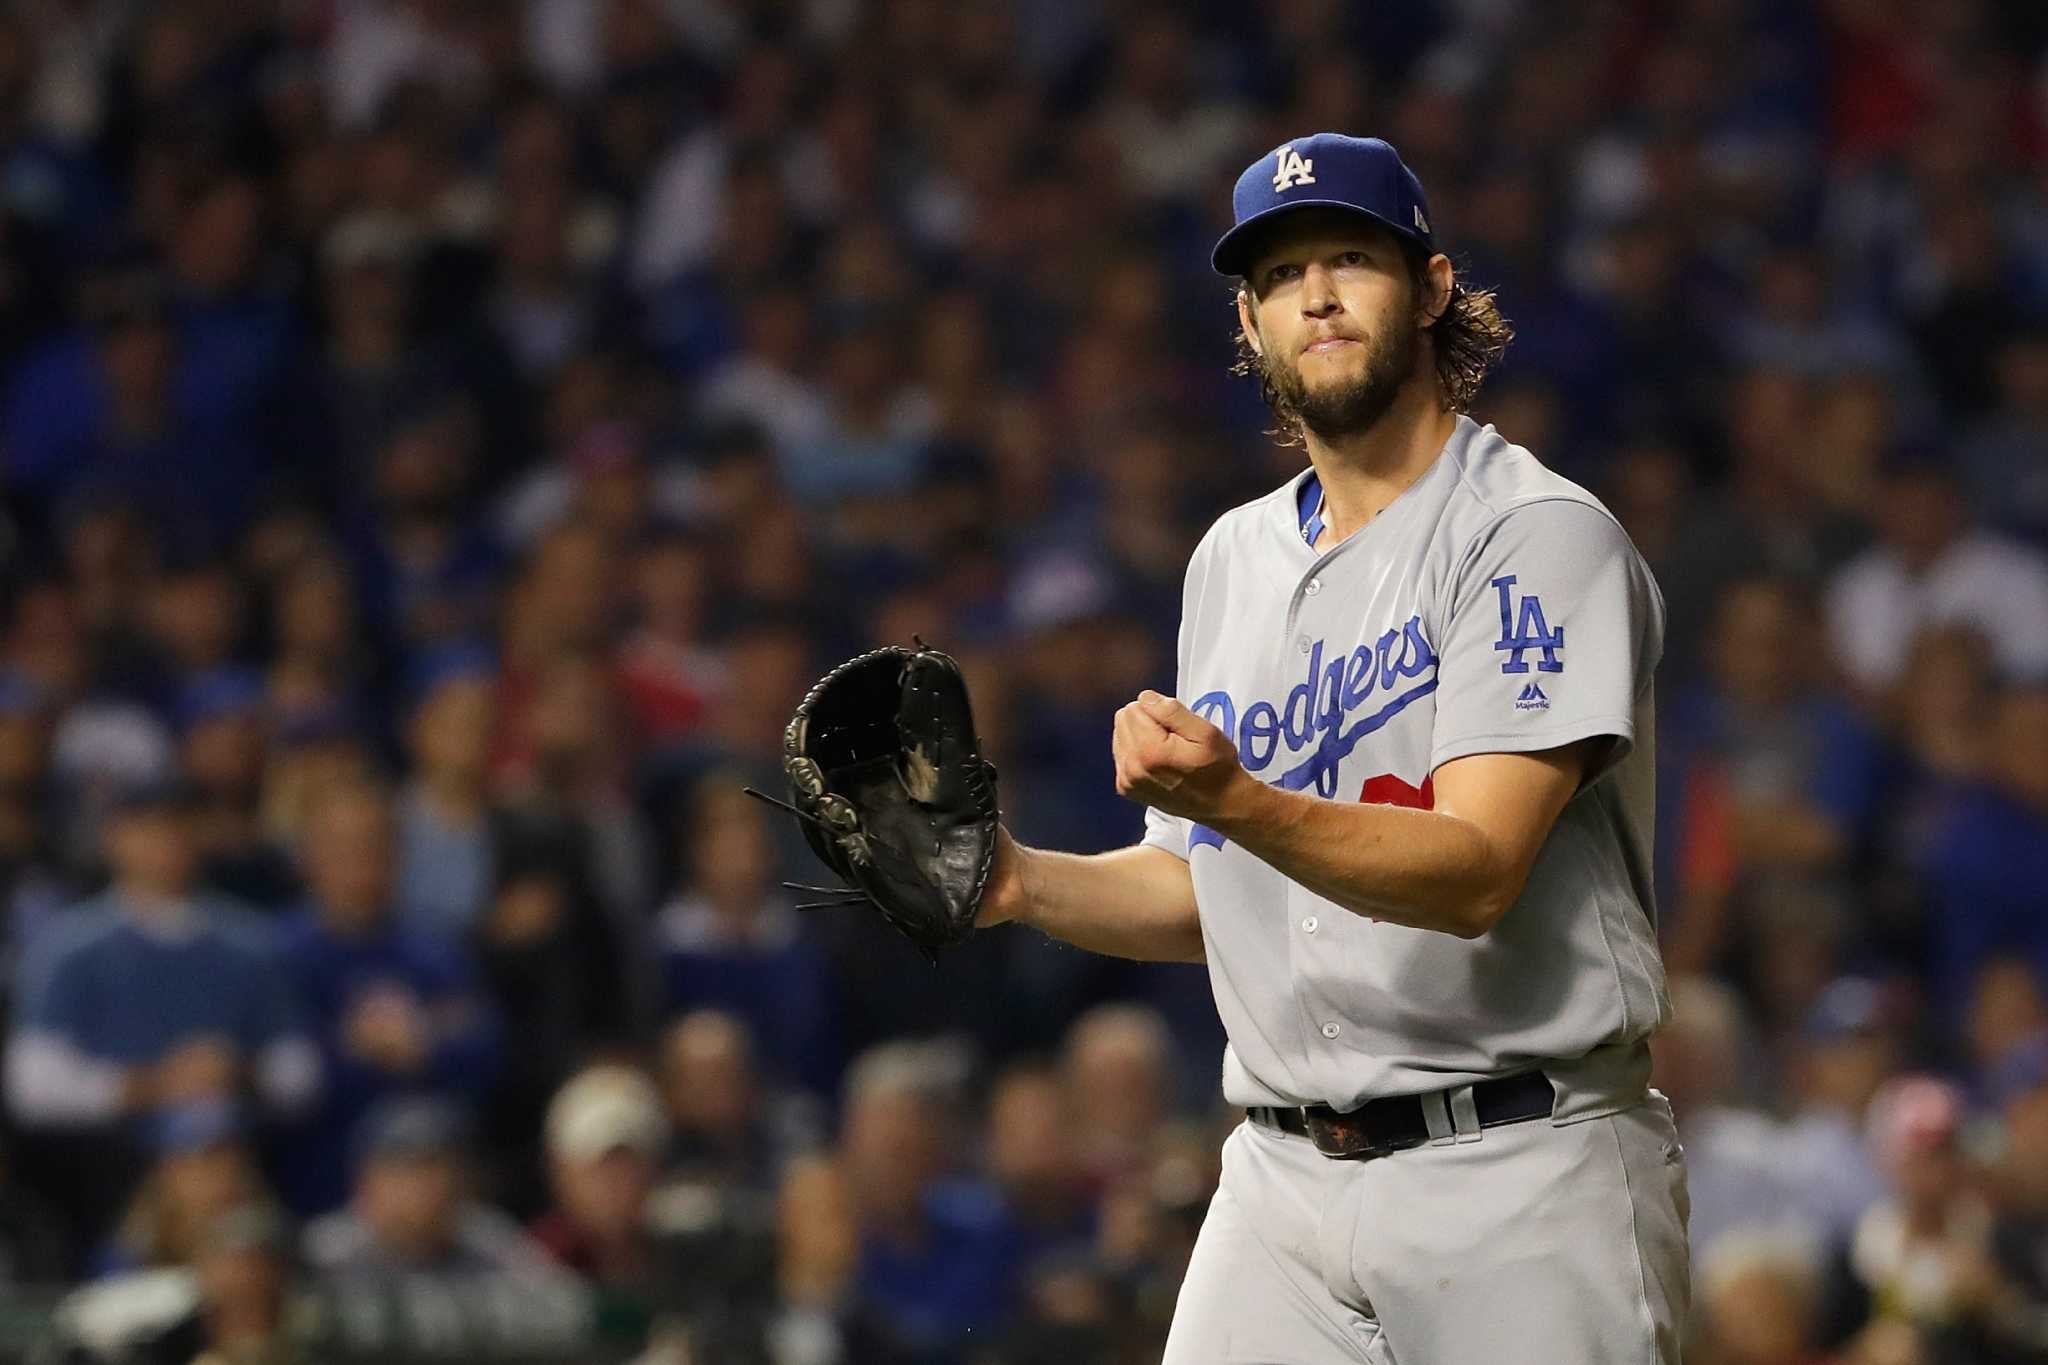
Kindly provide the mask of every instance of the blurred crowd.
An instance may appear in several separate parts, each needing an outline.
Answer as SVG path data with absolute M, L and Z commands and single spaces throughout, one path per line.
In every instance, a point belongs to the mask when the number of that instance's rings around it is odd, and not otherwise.
M 1181 570 L 1210 518 L 1299 467 L 1232 362 L 1231 287 L 1206 269 L 1238 169 L 1286 137 L 1326 129 L 1387 135 L 1419 172 L 1460 271 L 1495 290 L 1519 336 L 1474 413 L 1608 500 L 1657 571 L 1670 609 L 1660 701 L 1658 883 L 1676 1017 L 1656 1048 L 1692 1162 L 1696 1359 L 1707 1365 L 1939 1365 L 2048 1359 L 2048 10 L 2030 0 L 1181 0 L 5 0 L 0 12 L 0 914 L 6 983 L 0 1281 L 24 1296 L 59 1286 L 51 1358 L 251 1364 L 349 1356 L 985 1365 L 1155 1360 L 1228 1123 L 1213 1080 L 1221 1039 L 1201 969 L 1110 963 L 1004 928 L 930 966 L 867 916 L 799 916 L 778 881 L 817 877 L 796 828 L 738 794 L 777 785 L 781 726 L 813 676 L 855 649 L 919 634 L 962 658 L 1018 838 L 1087 852 L 1133 841 L 1141 814 L 1113 794 L 1108 719 L 1140 687 L 1170 686 Z

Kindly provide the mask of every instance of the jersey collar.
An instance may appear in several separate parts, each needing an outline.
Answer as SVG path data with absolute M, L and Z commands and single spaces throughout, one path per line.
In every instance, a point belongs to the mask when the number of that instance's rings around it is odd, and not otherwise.
M 1291 515 L 1290 533 L 1313 552 L 1317 539 L 1325 528 L 1323 487 L 1312 463 L 1289 482 L 1292 498 L 1283 498 L 1276 504 L 1276 515 Z M 1464 466 L 1472 438 L 1483 429 L 1467 415 L 1461 413 L 1439 456 L 1416 481 L 1398 495 L 1389 508 L 1426 496 L 1424 490 L 1440 478 L 1457 478 Z M 1278 513 L 1279 508 L 1288 508 L 1288 513 Z M 1275 517 L 1275 530 L 1281 528 Z
M 1323 491 L 1317 471 L 1311 466 L 1296 491 L 1296 503 L 1299 531 L 1305 543 L 1312 549 L 1326 526 L 1322 515 Z

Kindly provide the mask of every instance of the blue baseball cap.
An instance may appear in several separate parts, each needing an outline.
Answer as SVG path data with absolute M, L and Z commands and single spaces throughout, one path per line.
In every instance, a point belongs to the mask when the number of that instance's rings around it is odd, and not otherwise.
M 1367 217 L 1431 252 L 1436 251 L 1427 203 L 1418 179 L 1392 146 L 1380 138 L 1358 138 L 1336 133 L 1320 133 L 1287 141 L 1252 164 L 1238 179 L 1233 193 L 1234 225 L 1217 243 L 1212 253 L 1212 268 L 1226 276 L 1243 276 L 1249 267 L 1257 226 L 1295 209 L 1317 207 L 1344 209 Z
M 251 670 L 233 667 L 219 667 L 201 674 L 189 681 L 180 691 L 173 709 L 175 722 L 182 731 L 223 716 L 260 712 L 267 703 L 267 693 L 263 679 Z
M 426 650 L 411 662 L 407 679 L 407 707 L 415 710 L 444 685 L 455 682 L 494 679 L 499 665 L 495 654 L 485 645 L 469 641 L 453 641 L 436 645 Z

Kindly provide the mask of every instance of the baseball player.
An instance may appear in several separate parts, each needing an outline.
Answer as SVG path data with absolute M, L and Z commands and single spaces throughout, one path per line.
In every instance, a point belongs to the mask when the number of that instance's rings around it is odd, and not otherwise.
M 1663 602 L 1644 562 L 1601 502 L 1462 410 L 1508 336 L 1489 295 L 1462 287 L 1436 243 L 1421 184 L 1386 141 L 1322 133 L 1283 144 L 1243 172 L 1214 268 L 1240 281 L 1237 303 L 1248 367 L 1309 466 L 1278 490 L 1224 514 L 1195 549 L 1184 585 L 1176 697 L 1145 691 L 1114 717 L 1118 791 L 1150 809 L 1140 845 L 1088 858 L 1000 843 L 979 924 L 1014 919 L 1091 950 L 1140 959 L 1206 961 L 1227 1037 L 1222 1092 L 1244 1110 L 1185 1280 L 1165 1356 L 1168 1365 L 1226 1362 L 1518 1365 L 1676 1362 L 1688 1293 L 1684 1167 L 1667 1103 L 1648 1087 L 1647 1036 L 1668 1013 L 1650 886 L 1652 807 L 1651 677 L 1662 646 Z

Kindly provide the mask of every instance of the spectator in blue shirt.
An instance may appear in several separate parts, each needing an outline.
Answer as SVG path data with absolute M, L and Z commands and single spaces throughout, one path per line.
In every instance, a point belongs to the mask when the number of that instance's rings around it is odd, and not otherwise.
M 414 766 L 411 778 L 398 797 L 397 894 L 407 921 L 418 930 L 458 942 L 470 933 L 491 899 L 496 861 L 496 840 L 490 790 L 491 747 L 497 719 L 495 657 L 481 646 L 459 644 L 428 651 L 413 669 L 412 704 L 406 735 Z
M 1063 1256 L 1087 1253 L 1096 1243 L 1098 1212 L 1076 1139 L 1074 1100 L 1057 1070 L 1040 1062 L 1016 1064 L 994 1080 L 988 1101 L 987 1164 L 991 1178 L 999 1185 L 1015 1238 L 1013 1253 L 1026 1274 Z
M 285 930 L 285 950 L 294 980 L 313 1020 L 330 1083 L 318 1113 L 290 1146 L 285 1177 L 288 1199 L 303 1212 L 323 1211 L 343 1202 L 350 1180 L 346 1137 L 380 1100 L 412 1090 L 478 1095 L 493 1077 L 498 1034 L 493 1013 L 474 985 L 470 965 L 454 942 L 422 934 L 398 924 L 391 910 L 395 845 L 392 808 L 381 788 L 352 783 L 323 792 L 310 811 L 302 857 L 311 903 Z
M 161 278 L 145 269 L 114 269 L 95 278 L 85 296 L 86 325 L 50 341 L 19 365 L 0 419 L 8 447 L 10 479 L 35 497 L 56 501 L 87 492 L 128 495 L 165 516 L 162 525 L 201 530 L 213 545 L 221 545 L 240 527 L 262 482 L 262 387 L 244 373 L 260 344 L 223 334 L 218 321 L 203 313 L 179 317 Z
M 829 971 L 823 950 L 808 936 L 789 900 L 772 889 L 773 853 L 760 809 L 728 780 L 713 777 L 697 785 L 682 852 L 691 875 L 686 887 L 662 910 L 657 929 L 670 1012 L 677 1014 L 708 1007 L 724 1010 L 744 1021 L 755 1040 L 761 1062 L 778 1080 L 824 1094 L 832 1093 L 840 1058 Z
M 29 946 L 19 973 L 16 1025 L 5 1054 L 5 1091 L 16 1120 L 31 1127 L 108 1127 L 126 1115 L 190 1101 L 231 1098 L 247 1090 L 270 1116 L 304 1113 L 319 1092 L 320 1054 L 302 1025 L 298 1003 L 277 968 L 273 944 L 260 922 L 205 893 L 195 885 L 197 854 L 190 826 L 190 793 L 180 785 L 154 784 L 126 792 L 105 830 L 114 883 L 105 894 L 64 913 Z
M 1939 818 L 1923 855 L 1924 880 L 1930 896 L 1928 925 L 1934 948 L 1934 984 L 1938 1002 L 1952 1012 L 1961 1009 L 1977 971 L 1991 958 L 2004 953 L 2027 961 L 2037 973 L 2048 975 L 2048 687 L 2038 686 L 2011 689 L 1997 705 L 1988 779 L 1959 791 Z
M 858 1281 L 862 1298 L 892 1330 L 913 1360 L 933 1363 L 959 1360 L 974 1331 L 994 1329 L 1007 1313 L 1016 1240 L 996 1191 L 982 1183 L 953 1177 L 949 1169 L 950 1122 L 944 1060 L 927 1044 L 891 1043 L 870 1050 L 848 1073 L 842 1149 L 860 1226 Z
M 1880 788 L 1883 752 L 1875 734 L 1846 702 L 1820 689 L 1817 652 L 1802 644 L 1814 635 L 1811 607 L 1789 581 L 1758 577 L 1729 586 L 1717 605 L 1709 669 L 1697 679 L 1673 678 L 1674 694 L 1660 726 L 1659 852 L 1664 858 L 1673 926 L 1667 949 L 1678 968 L 1695 969 L 1753 949 L 1769 895 L 1787 888 L 1840 887 L 1871 824 Z

